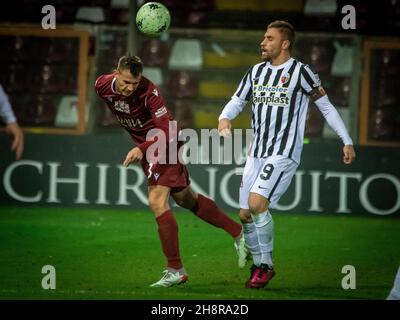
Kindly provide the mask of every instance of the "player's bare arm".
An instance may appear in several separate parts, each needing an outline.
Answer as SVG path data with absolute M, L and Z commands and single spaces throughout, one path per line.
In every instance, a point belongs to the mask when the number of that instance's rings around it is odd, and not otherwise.
M 24 137 L 23 133 L 21 129 L 17 123 L 10 123 L 6 125 L 6 130 L 12 137 L 12 144 L 11 149 L 16 152 L 16 160 L 20 160 L 24 147 Z
M 132 163 L 137 161 L 141 161 L 143 157 L 143 154 L 139 147 L 135 147 L 129 151 L 123 163 L 124 166 L 127 167 Z
M 218 130 L 218 131 L 220 135 L 226 137 L 231 136 L 231 131 L 232 125 L 230 120 L 228 119 L 221 119 L 220 121 L 219 119 Z

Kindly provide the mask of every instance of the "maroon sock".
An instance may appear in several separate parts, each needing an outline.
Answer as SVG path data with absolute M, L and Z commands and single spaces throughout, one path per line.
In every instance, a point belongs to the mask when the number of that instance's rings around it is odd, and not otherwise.
M 197 203 L 191 211 L 195 213 L 198 217 L 210 224 L 223 229 L 227 232 L 233 237 L 237 237 L 241 232 L 242 228 L 241 224 L 237 223 L 228 216 L 216 205 L 214 201 L 198 193 Z
M 159 236 L 164 254 L 167 259 L 169 268 L 178 269 L 182 268 L 182 263 L 180 257 L 179 251 L 178 228 L 175 218 L 171 210 L 168 210 L 156 218 L 158 226 L 158 230 Z

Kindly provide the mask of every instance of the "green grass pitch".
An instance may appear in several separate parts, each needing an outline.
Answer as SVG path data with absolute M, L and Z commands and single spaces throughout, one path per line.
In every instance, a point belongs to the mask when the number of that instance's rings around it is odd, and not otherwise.
M 204 299 L 208 300 L 233 299 L 385 299 L 391 289 L 395 275 L 400 263 L 400 219 L 384 217 L 357 217 L 343 216 L 274 214 L 275 228 L 274 258 L 277 274 L 267 288 L 258 290 L 244 289 L 244 283 L 248 276 L 250 264 L 243 270 L 238 269 L 232 239 L 223 231 L 208 225 L 190 213 L 184 211 L 176 213 L 179 228 L 181 255 L 190 278 L 186 284 L 170 288 L 150 288 L 149 284 L 160 279 L 165 264 L 158 238 L 156 224 L 150 211 L 49 208 L 28 208 L 0 207 L 0 299 L 165 299 Z M 43 265 L 53 265 L 56 270 L 56 290 L 42 290 L 41 281 L 44 276 L 41 272 Z M 356 290 L 344 290 L 341 286 L 342 278 L 346 275 L 341 272 L 343 265 L 353 265 L 356 270 Z M 237 215 L 232 214 L 233 219 L 238 220 Z

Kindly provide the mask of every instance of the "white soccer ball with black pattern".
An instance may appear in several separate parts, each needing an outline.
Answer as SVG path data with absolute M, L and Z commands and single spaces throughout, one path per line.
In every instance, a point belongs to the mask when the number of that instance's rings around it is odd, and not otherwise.
M 136 24 L 139 30 L 146 35 L 151 36 L 158 36 L 162 33 L 169 29 L 171 18 L 169 11 L 164 5 L 158 2 L 149 2 L 140 7 L 136 16 Z

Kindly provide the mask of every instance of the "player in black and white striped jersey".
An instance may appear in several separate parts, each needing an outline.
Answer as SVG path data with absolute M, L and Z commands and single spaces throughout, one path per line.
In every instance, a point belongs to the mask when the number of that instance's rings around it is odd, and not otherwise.
M 275 274 L 272 258 L 273 240 L 273 220 L 268 208 L 273 208 L 287 189 L 300 162 L 309 99 L 313 100 L 332 129 L 336 132 L 343 142 L 344 163 L 349 164 L 355 159 L 353 143 L 339 114 L 328 98 L 317 75 L 306 65 L 291 57 L 291 50 L 294 44 L 295 32 L 293 26 L 284 21 L 276 21 L 268 25 L 264 38 L 260 45 L 263 62 L 251 67 L 243 78 L 237 90 L 220 115 L 218 129 L 221 135 L 230 135 L 232 126 L 230 121 L 239 114 L 250 99 L 252 100 L 252 126 L 254 134 L 244 170 L 240 193 L 240 218 L 244 228 L 246 244 L 253 257 L 253 264 L 250 277 L 245 286 L 251 288 L 264 287 Z M 244 262 L 239 260 L 239 265 L 243 266 Z

